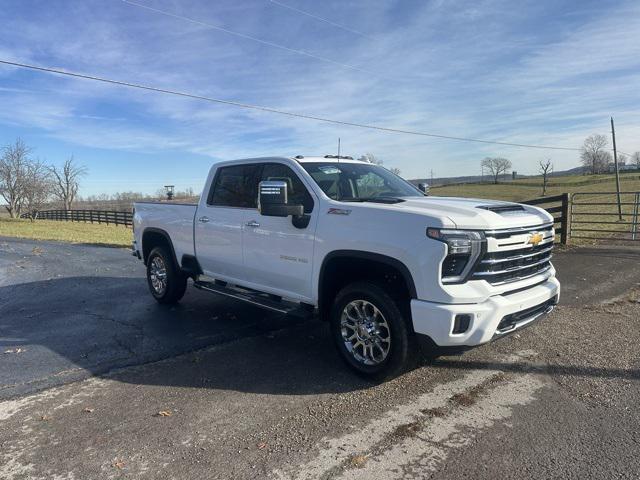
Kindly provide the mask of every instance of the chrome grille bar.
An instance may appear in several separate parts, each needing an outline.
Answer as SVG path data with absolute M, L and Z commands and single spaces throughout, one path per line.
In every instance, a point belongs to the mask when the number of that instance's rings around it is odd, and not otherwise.
M 553 228 L 553 223 L 548 223 L 550 224 L 546 224 L 533 227 L 521 227 L 506 229 L 488 230 L 484 232 L 486 236 L 490 237 L 508 235 L 514 235 L 523 234 L 531 232 L 537 232 L 549 230 Z
M 515 282 L 541 274 L 551 269 L 551 262 L 553 247 L 553 224 L 549 223 L 543 225 L 522 227 L 498 230 L 485 231 L 486 237 L 495 239 L 491 250 L 485 252 L 475 265 L 470 280 L 484 280 L 494 285 L 498 285 Z M 542 233 L 544 237 L 542 242 L 534 246 L 528 243 L 527 233 Z M 516 245 L 516 248 L 508 248 Z
M 513 267 L 507 269 L 494 271 L 478 271 L 473 275 L 482 277 L 499 275 L 506 274 L 528 269 L 548 262 L 551 260 L 552 254 L 543 259 L 536 262 Z
M 488 280 L 491 284 L 496 286 L 511 283 L 518 281 L 524 280 L 537 275 L 547 272 L 551 268 L 551 264 L 546 264 L 548 265 L 543 265 L 540 269 L 532 273 L 524 275 L 513 276 L 503 280 L 494 281 Z
M 553 245 L 543 250 L 539 250 L 531 253 L 516 255 L 508 257 L 495 259 L 489 258 L 491 259 L 484 259 L 480 262 L 483 264 L 488 264 L 492 265 L 492 264 L 508 262 L 512 261 L 516 261 L 532 257 L 553 251 Z

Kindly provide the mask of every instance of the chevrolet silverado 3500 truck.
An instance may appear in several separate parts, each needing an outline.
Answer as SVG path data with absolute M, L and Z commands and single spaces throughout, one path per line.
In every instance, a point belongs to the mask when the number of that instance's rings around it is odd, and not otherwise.
M 183 297 L 189 277 L 196 287 L 284 313 L 315 314 L 329 322 L 332 337 L 343 359 L 360 374 L 378 379 L 398 374 L 410 364 L 418 346 L 425 343 L 432 349 L 463 350 L 511 333 L 551 311 L 559 298 L 560 287 L 551 261 L 554 238 L 553 219 L 546 211 L 532 206 L 477 199 L 425 196 L 423 192 L 383 167 L 343 157 L 256 158 L 216 163 L 211 169 L 198 204 L 135 203 L 133 253 L 145 263 L 149 290 L 159 303 L 175 303 Z

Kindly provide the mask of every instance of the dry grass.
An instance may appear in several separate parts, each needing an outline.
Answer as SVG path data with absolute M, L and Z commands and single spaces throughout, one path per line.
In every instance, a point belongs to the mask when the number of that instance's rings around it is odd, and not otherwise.
M 131 246 L 132 236 L 131 229 L 123 226 L 70 222 L 63 222 L 43 220 L 38 220 L 34 222 L 24 219 L 11 219 L 4 217 L 0 217 L 0 236 L 42 240 L 53 240 L 74 243 L 94 244 L 107 246 L 126 247 Z
M 615 177 L 611 175 L 587 176 L 577 175 L 555 179 L 547 191 L 547 196 L 552 196 L 567 192 L 576 194 L 573 201 L 573 219 L 572 238 L 577 241 L 579 237 L 614 237 L 618 239 L 629 239 L 631 228 L 633 205 L 622 205 L 623 221 L 618 222 L 615 188 Z M 438 196 L 454 196 L 512 201 L 524 201 L 540 197 L 541 187 L 529 186 L 537 179 L 524 179 L 520 181 L 498 184 L 471 184 L 436 187 L 432 188 L 431 193 Z M 621 191 L 626 192 L 640 192 L 640 179 L 637 174 L 627 174 L 621 177 Z M 621 199 L 623 203 L 631 203 L 635 201 L 635 195 L 631 193 L 623 193 Z M 592 195 L 578 195 L 582 193 L 598 193 L 601 192 L 611 192 L 606 194 Z M 589 203 L 610 203 L 607 205 L 585 205 Z M 597 213 L 600 215 L 585 215 L 585 213 Z M 592 179 L 593 183 L 583 184 Z M 592 223 L 578 223 L 587 221 Z
M 530 183 L 535 183 L 535 179 L 527 179 L 526 186 L 523 181 L 495 184 L 469 184 L 446 186 L 436 186 L 431 188 L 431 194 L 439 196 L 454 196 L 503 200 L 510 201 L 523 201 L 541 197 L 541 187 L 529 186 Z M 586 192 L 615 192 L 615 178 L 602 176 L 608 181 L 583 185 L 584 176 L 565 177 L 563 182 L 555 182 L 547 190 L 547 197 L 567 192 L 571 193 Z M 640 180 L 637 175 L 622 178 L 620 190 L 628 192 L 640 192 Z

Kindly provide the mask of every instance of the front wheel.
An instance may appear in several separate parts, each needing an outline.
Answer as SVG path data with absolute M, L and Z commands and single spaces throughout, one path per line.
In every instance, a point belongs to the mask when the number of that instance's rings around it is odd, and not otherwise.
M 339 292 L 334 302 L 331 314 L 331 325 L 332 337 L 341 356 L 349 366 L 361 375 L 374 380 L 382 380 L 397 375 L 410 366 L 415 354 L 415 341 L 406 321 L 396 303 L 381 287 L 368 282 L 357 282 L 346 287 Z
M 147 279 L 150 292 L 157 301 L 162 304 L 169 304 L 178 302 L 184 296 L 187 285 L 187 278 L 174 263 L 171 255 L 163 247 L 156 247 L 151 252 L 147 260 Z

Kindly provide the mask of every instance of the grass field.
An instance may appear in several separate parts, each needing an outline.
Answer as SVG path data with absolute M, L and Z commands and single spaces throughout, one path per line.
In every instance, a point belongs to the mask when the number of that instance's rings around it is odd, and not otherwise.
M 132 230 L 128 227 L 99 224 L 38 220 L 34 222 L 24 219 L 11 219 L 1 215 L 0 220 L 0 236 L 23 238 L 41 240 L 54 240 L 75 243 L 93 244 L 118 247 L 130 247 L 132 239 Z
M 616 195 L 612 193 L 593 195 L 578 195 L 582 193 L 615 192 L 616 188 L 614 175 L 582 176 L 556 177 L 547 189 L 547 197 L 567 193 L 579 194 L 573 196 L 572 242 L 578 244 L 592 241 L 587 237 L 629 239 L 633 220 L 632 214 L 634 207 L 628 204 L 635 201 L 635 195 L 628 193 L 621 195 L 621 201 L 627 204 L 622 206 L 623 219 L 620 223 L 617 213 Z M 519 202 L 541 197 L 541 186 L 535 186 L 536 180 L 541 185 L 541 179 L 529 178 L 507 183 L 493 184 L 466 184 L 437 187 L 431 188 L 431 194 L 437 196 L 452 196 L 491 199 Z M 621 175 L 621 192 L 640 192 L 640 177 L 636 174 Z M 610 203 L 607 205 L 587 205 L 590 203 Z
M 506 183 L 500 183 L 496 185 L 488 183 L 478 184 L 465 184 L 445 186 L 435 186 L 431 188 L 431 194 L 439 196 L 454 196 L 503 200 L 512 201 L 524 201 L 540 197 L 542 192 L 541 179 L 529 178 Z M 584 176 L 580 175 L 554 178 L 547 190 L 547 197 L 563 193 L 594 192 L 615 192 L 615 179 L 613 175 Z M 633 175 L 628 174 L 621 176 L 621 190 L 628 192 L 640 192 L 640 177 L 637 173 Z M 541 186 L 534 186 L 537 182 Z

